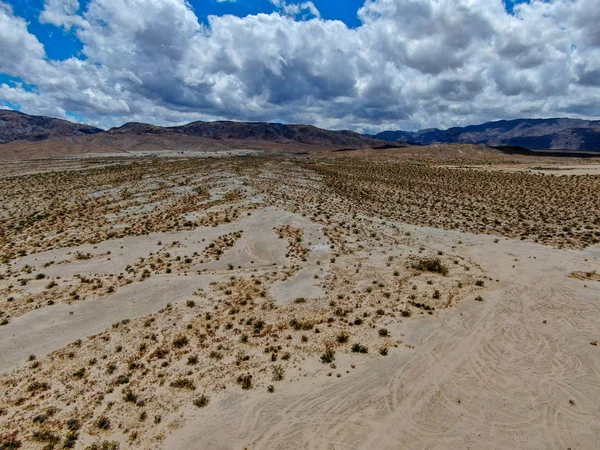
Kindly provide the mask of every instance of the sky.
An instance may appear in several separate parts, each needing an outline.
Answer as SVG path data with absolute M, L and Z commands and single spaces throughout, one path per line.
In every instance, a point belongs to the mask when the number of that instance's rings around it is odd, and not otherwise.
M 306 123 L 332 129 L 348 129 L 368 133 L 389 129 L 441 128 L 523 117 L 568 117 L 598 119 L 600 109 L 600 0 L 310 0 L 0 0 L 0 108 L 16 109 L 26 113 L 53 116 L 107 128 L 134 121 L 170 126 L 197 120 L 231 120 Z

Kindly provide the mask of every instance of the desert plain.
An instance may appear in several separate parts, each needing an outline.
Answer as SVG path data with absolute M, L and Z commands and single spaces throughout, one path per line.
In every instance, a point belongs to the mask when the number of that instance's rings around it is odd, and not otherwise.
M 597 158 L 508 155 L 493 149 L 459 145 L 382 150 L 301 154 L 266 152 L 164 156 L 94 156 L 5 161 L 0 170 L 0 449 L 337 449 L 598 449 L 600 442 L 600 166 Z

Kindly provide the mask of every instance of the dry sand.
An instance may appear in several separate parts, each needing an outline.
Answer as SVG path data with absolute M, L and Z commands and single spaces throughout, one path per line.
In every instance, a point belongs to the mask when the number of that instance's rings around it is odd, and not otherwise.
M 181 252 L 204 249 L 212 239 L 235 230 L 243 230 L 244 236 L 219 260 L 192 266 L 193 271 L 210 271 L 200 274 L 159 275 L 146 282 L 127 285 L 114 294 L 79 303 L 56 305 L 31 311 L 0 328 L 0 348 L 3 352 L 0 361 L 0 373 L 26 361 L 31 354 L 41 357 L 70 343 L 96 334 L 110 327 L 113 323 L 146 315 L 156 311 L 168 304 L 183 301 L 199 289 L 207 289 L 213 282 L 226 280 L 231 274 L 227 268 L 230 264 L 237 269 L 263 269 L 285 264 L 285 244 L 277 238 L 273 228 L 281 224 L 304 226 L 309 240 L 316 243 L 310 252 L 305 266 L 292 277 L 272 288 L 274 297 L 283 304 L 297 297 L 315 297 L 323 293 L 312 276 L 323 269 L 327 270 L 328 264 L 318 267 L 315 262 L 326 259 L 329 253 L 328 243 L 319 226 L 298 215 L 274 208 L 260 209 L 234 223 L 210 228 L 201 228 L 191 232 L 166 233 L 108 241 L 95 246 L 69 247 L 28 256 L 16 261 L 16 266 L 42 265 L 50 261 L 67 259 L 69 254 L 95 252 L 103 258 L 77 261 L 45 268 L 46 275 L 72 277 L 76 274 L 91 275 L 123 271 L 127 265 L 142 257 L 148 257 L 156 248 L 156 242 L 177 240 L 182 244 L 177 250 Z
M 491 278 L 501 280 L 494 288 L 483 291 L 484 302 L 475 302 L 472 296 L 444 315 L 414 319 L 398 327 L 414 349 L 403 348 L 384 359 L 352 355 L 337 364 L 343 374 L 340 379 L 327 377 L 322 373 L 281 387 L 277 395 L 235 392 L 225 396 L 211 409 L 186 411 L 190 418 L 184 428 L 171 435 L 163 447 L 169 449 L 233 448 L 406 449 L 595 449 L 600 440 L 600 348 L 589 344 L 600 335 L 600 283 L 588 284 L 567 277 L 573 269 L 600 265 L 600 246 L 581 251 L 558 250 L 530 243 L 503 239 L 496 244 L 491 237 L 415 227 L 413 231 L 448 246 L 462 239 L 460 253 L 479 262 Z
M 18 441 L 24 449 L 60 448 L 73 437 L 74 448 L 89 449 L 408 449 L 597 449 L 600 438 L 600 251 L 597 215 L 580 216 L 586 205 L 598 205 L 599 179 L 584 167 L 574 166 L 571 172 L 588 176 L 560 179 L 522 173 L 521 177 L 550 200 L 556 187 L 574 187 L 589 194 L 559 209 L 577 225 L 560 235 L 555 201 L 530 208 L 535 190 L 521 189 L 512 172 L 531 168 L 507 166 L 493 177 L 498 193 L 508 188 L 519 194 L 510 202 L 480 192 L 481 175 L 457 166 L 417 168 L 419 173 L 440 175 L 438 179 L 414 179 L 408 190 L 401 180 L 382 177 L 376 162 L 318 160 L 303 166 L 297 159 L 123 162 L 123 167 L 109 167 L 96 160 L 94 177 L 85 164 L 51 163 L 12 166 L 9 173 L 45 172 L 42 182 L 55 187 L 65 180 L 77 187 L 78 199 L 99 199 L 76 211 L 77 225 L 42 219 L 22 228 L 18 220 L 31 218 L 31 208 L 22 213 L 19 202 L 29 198 L 29 207 L 51 212 L 64 205 L 47 196 L 36 177 L 12 178 L 1 184 L 10 239 L 4 238 L 0 288 L 4 294 L 0 318 L 9 318 L 0 328 L 0 450 Z M 543 230 L 543 241 L 571 247 L 563 250 L 536 242 L 525 230 L 541 216 L 554 214 L 554 226 Z M 97 241 L 103 226 L 116 230 L 135 226 L 143 218 L 147 225 L 117 238 Z M 513 226 L 499 227 L 494 218 L 518 217 Z M 441 228 L 417 226 L 395 221 L 400 211 L 413 222 Z M 441 269 L 421 269 L 418 263 L 437 260 Z M 91 244 L 71 245 L 66 233 L 82 242 L 94 236 Z M 460 190 L 465 180 L 473 179 L 473 190 Z M 415 168 L 409 164 L 397 172 L 410 175 Z M 323 361 L 327 349 L 334 349 L 334 359 Z M 471 229 L 481 234 L 441 229 L 447 228 Z M 103 429 L 98 423 L 105 417 L 111 424 Z M 11 239 L 27 254 L 20 257 Z M 446 191 L 434 185 L 447 179 Z M 199 194 L 184 201 L 193 189 Z

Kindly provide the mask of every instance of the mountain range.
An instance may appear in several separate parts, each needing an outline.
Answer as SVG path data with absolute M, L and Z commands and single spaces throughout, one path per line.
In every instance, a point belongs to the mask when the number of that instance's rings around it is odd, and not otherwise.
M 414 132 L 400 131 L 385 131 L 375 135 L 375 138 L 388 141 L 399 141 L 419 145 L 428 145 L 437 143 L 452 144 L 459 143 L 464 144 L 485 145 L 495 147 L 505 146 L 516 147 L 521 147 L 532 150 L 561 150 L 584 151 L 600 151 L 600 121 L 593 121 L 563 118 L 553 118 L 551 119 L 526 119 L 504 120 L 463 127 L 456 127 L 445 130 L 433 129 L 426 129 Z
M 215 151 L 233 149 L 256 149 L 294 151 L 345 150 L 369 148 L 376 149 L 437 144 L 468 144 L 541 150 L 558 150 L 600 152 L 600 121 L 591 121 L 572 119 L 521 119 L 491 122 L 485 124 L 451 128 L 447 130 L 430 129 L 413 132 L 409 131 L 387 131 L 374 135 L 365 135 L 346 130 L 338 131 L 328 130 L 309 125 L 220 121 L 210 122 L 199 121 L 179 126 L 168 127 L 132 122 L 107 130 L 91 126 L 43 116 L 34 116 L 11 110 L 0 110 L 0 157 L 27 157 L 78 155 L 88 153 L 107 153 L 141 151 Z
M 0 144 L 17 140 L 40 141 L 55 137 L 86 135 L 102 132 L 103 130 L 89 125 L 72 123 L 66 120 L 59 119 L 42 116 L 34 116 L 11 110 L 4 110 L 0 109 Z
M 256 123 L 221 121 L 211 122 L 193 122 L 182 126 L 166 127 L 132 122 L 105 131 L 99 128 L 41 116 L 33 116 L 10 110 L 0 110 L 0 157 L 28 158 L 32 157 L 77 155 L 89 153 L 111 153 L 143 151 L 149 152 L 162 151 L 215 151 L 235 149 L 254 149 L 279 150 L 299 152 L 308 151 L 391 147 L 402 146 L 350 131 L 331 131 L 308 125 L 291 125 L 276 123 Z

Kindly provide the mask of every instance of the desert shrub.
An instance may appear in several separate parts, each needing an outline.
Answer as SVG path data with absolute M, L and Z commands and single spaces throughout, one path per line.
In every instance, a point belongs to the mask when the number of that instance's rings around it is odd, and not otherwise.
M 48 445 L 49 448 L 53 448 L 60 441 L 60 437 L 54 434 L 48 430 L 41 429 L 34 432 L 31 439 L 37 442 L 49 444 Z
M 79 430 L 81 426 L 80 421 L 76 418 L 70 418 L 72 419 L 68 419 L 66 423 L 67 427 L 68 430 L 73 431 Z
M 86 369 L 84 368 L 80 368 L 80 369 L 73 373 L 72 376 L 74 379 L 78 380 L 82 379 L 85 375 L 86 373 Z
M 134 393 L 129 389 L 125 389 L 123 392 L 123 400 L 130 403 L 136 403 L 138 398 L 136 394 Z
M 335 360 L 335 350 L 332 348 L 328 346 L 327 348 L 326 346 L 325 352 L 321 355 L 320 359 L 322 363 L 326 364 L 331 363 Z
M 259 320 L 254 323 L 254 332 L 258 334 L 259 333 L 263 330 L 264 326 L 265 325 L 263 320 Z
M 15 450 L 21 448 L 21 441 L 13 439 L 14 438 L 9 438 L 5 439 L 2 439 L 2 441 L 0 441 L 0 450 Z
M 220 360 L 223 358 L 223 354 L 222 353 L 215 350 L 214 350 L 209 353 L 209 357 L 213 359 Z
M 40 414 L 35 416 L 34 416 L 32 420 L 35 423 L 41 424 L 45 422 L 48 418 L 49 417 L 45 414 Z
M 191 380 L 187 378 L 179 378 L 170 383 L 170 387 L 178 388 L 182 389 L 195 390 L 195 386 L 192 380 Z
M 352 352 L 357 353 L 368 353 L 368 348 L 358 343 L 355 343 L 352 347 Z
M 30 383 L 27 388 L 27 392 L 34 393 L 47 390 L 50 389 L 50 385 L 45 382 L 41 382 L 35 381 L 31 383 Z
M 281 365 L 277 365 L 272 368 L 273 377 L 273 381 L 280 381 L 284 379 L 285 373 L 285 368 Z
M 379 336 L 384 337 L 390 336 L 389 335 L 389 331 L 387 329 L 383 328 L 378 331 Z
M 306 331 L 311 330 L 314 328 L 314 324 L 312 322 L 308 321 L 298 321 L 297 319 L 293 319 L 290 321 L 290 325 L 296 330 L 302 330 Z
M 348 333 L 344 332 L 340 332 L 336 337 L 337 342 L 340 343 L 344 343 L 348 342 L 349 338 L 349 337 Z
M 65 440 L 63 446 L 63 448 L 75 448 L 76 443 L 79 436 L 78 433 L 71 431 L 65 436 Z
M 175 338 L 173 342 L 173 347 L 178 348 L 182 348 L 188 345 L 189 343 L 189 339 L 185 336 L 179 336 Z
M 114 441 L 104 441 L 101 443 L 95 443 L 85 448 L 85 450 L 119 450 L 119 443 Z
M 194 399 L 193 402 L 194 406 L 199 407 L 197 408 L 202 408 L 206 407 L 209 403 L 210 400 L 209 397 L 204 394 Z
M 237 383 L 241 385 L 242 389 L 247 390 L 251 389 L 253 385 L 252 384 L 252 375 L 250 374 L 246 374 L 242 375 L 239 375 L 237 379 Z
M 413 264 L 413 268 L 422 271 L 427 271 L 441 274 L 445 276 L 448 274 L 448 268 L 442 264 L 439 258 L 433 259 L 420 259 L 417 263 Z
M 101 416 L 96 420 L 95 425 L 95 427 L 102 430 L 109 430 L 111 427 L 111 423 L 109 419 L 105 416 Z
M 162 359 L 166 357 L 168 355 L 169 351 L 169 350 L 162 348 L 158 348 L 150 355 L 150 359 Z

